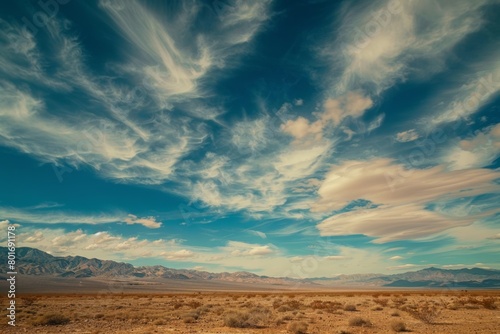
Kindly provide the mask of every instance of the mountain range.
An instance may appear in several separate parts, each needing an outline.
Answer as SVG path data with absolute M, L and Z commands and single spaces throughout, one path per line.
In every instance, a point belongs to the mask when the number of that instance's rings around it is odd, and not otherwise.
M 398 287 L 471 288 L 500 288 L 500 270 L 484 269 L 480 268 L 442 269 L 433 267 L 411 272 L 390 275 L 378 274 L 367 274 L 339 275 L 331 277 L 300 279 L 281 277 L 260 276 L 250 272 L 216 273 L 187 269 L 172 269 L 160 265 L 136 267 L 127 263 L 76 256 L 57 257 L 37 249 L 26 247 L 21 247 L 16 249 L 16 267 L 18 274 L 33 276 L 48 276 L 64 278 L 88 278 L 92 277 L 111 278 L 134 278 L 138 279 L 159 278 L 182 280 L 210 280 L 247 283 L 259 283 L 281 285 L 290 285 L 299 282 L 303 284 L 323 286 L 360 287 Z M 7 247 L 0 247 L 0 257 L 6 259 L 8 251 Z M 0 265 L 0 272 L 7 273 L 7 264 L 4 260 Z

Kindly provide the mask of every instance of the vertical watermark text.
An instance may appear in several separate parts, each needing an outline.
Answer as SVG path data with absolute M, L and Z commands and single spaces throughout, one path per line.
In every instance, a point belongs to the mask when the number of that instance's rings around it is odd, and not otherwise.
M 17 273 L 16 268 L 16 233 L 14 224 L 9 224 L 7 228 L 8 240 L 7 246 L 8 248 L 7 262 L 8 266 L 8 270 L 7 275 L 9 276 L 7 279 L 8 283 L 8 296 L 9 302 L 7 310 L 8 325 L 12 326 L 16 326 L 16 306 L 15 308 L 16 300 L 16 277 Z

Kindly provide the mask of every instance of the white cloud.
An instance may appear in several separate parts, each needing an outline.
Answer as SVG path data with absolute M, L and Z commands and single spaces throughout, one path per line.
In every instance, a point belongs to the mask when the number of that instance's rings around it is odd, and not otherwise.
M 245 257 L 250 256 L 264 256 L 269 255 L 275 253 L 276 249 L 271 245 L 266 245 L 252 244 L 241 242 L 233 241 L 229 241 L 226 246 L 222 247 L 221 246 L 221 250 L 230 255 L 238 257 L 243 256 Z
M 454 86 L 439 91 L 426 108 L 434 111 L 428 118 L 426 122 L 436 126 L 446 123 L 459 121 L 460 122 L 468 121 L 472 115 L 478 112 L 500 92 L 500 52 L 497 44 L 493 48 L 494 50 L 489 52 L 484 56 L 472 62 L 467 70 L 458 72 L 452 76 L 454 82 L 459 83 Z
M 111 0 L 100 1 L 101 8 L 107 12 L 119 30 L 125 40 L 129 42 L 128 51 L 132 64 L 129 69 L 137 75 L 144 75 L 149 88 L 153 90 L 157 103 L 161 106 L 170 108 L 173 102 L 185 101 L 186 98 L 200 98 L 207 94 L 200 87 L 199 82 L 212 67 L 223 67 L 228 57 L 241 52 L 241 45 L 249 42 L 268 18 L 270 0 L 251 3 L 243 1 L 233 1 L 227 6 L 229 10 L 216 12 L 219 17 L 208 21 L 211 29 L 204 29 L 195 35 L 190 28 L 202 16 L 207 14 L 203 9 L 203 4 L 196 1 L 189 1 L 177 6 L 174 16 L 168 13 L 166 19 L 161 21 L 141 2 L 133 1 L 125 6 L 120 2 Z M 193 116 L 211 120 L 218 115 L 208 110 L 215 110 L 206 107 L 200 108 L 198 103 L 191 101 L 190 107 L 185 110 Z M 184 38 L 189 34 L 191 38 Z
M 122 261 L 125 259 L 137 259 L 143 257 L 143 254 L 149 254 L 148 257 L 161 257 L 163 253 L 167 252 L 179 255 L 186 255 L 186 253 L 175 240 L 162 240 L 160 239 L 151 241 L 134 237 L 127 238 L 105 231 L 94 233 L 88 233 L 81 229 L 70 231 L 58 228 L 54 229 L 39 229 L 30 227 L 23 229 L 23 233 L 18 235 L 18 242 L 22 244 L 27 244 L 31 247 L 37 248 L 57 256 L 78 255 L 91 258 L 108 259 L 118 261 Z
M 377 94 L 391 86 L 398 80 L 405 80 L 410 74 L 429 75 L 441 70 L 448 55 L 455 45 L 480 27 L 482 22 L 482 7 L 492 1 L 455 1 L 447 3 L 432 1 L 414 1 L 384 0 L 352 5 L 342 12 L 340 32 L 336 45 L 341 45 L 341 52 L 325 51 L 333 53 L 334 64 L 343 69 L 343 74 L 335 90 L 339 93 L 356 89 L 361 85 L 371 85 Z M 410 65 L 416 60 L 420 60 L 419 67 Z
M 162 225 L 162 223 L 156 221 L 155 217 L 138 218 L 137 216 L 130 214 L 129 214 L 127 218 L 126 217 L 124 221 L 128 224 L 140 224 L 146 227 L 151 228 L 160 228 Z
M 409 130 L 397 133 L 396 138 L 397 141 L 400 142 L 408 142 L 413 141 L 419 138 L 420 136 L 416 130 L 415 129 L 411 129 Z
M 478 219 L 494 215 L 498 210 L 493 208 L 482 212 L 467 211 L 462 215 L 454 216 L 449 212 L 430 209 L 426 207 L 429 203 L 479 195 L 498 191 L 498 185 L 492 182 L 500 176 L 497 171 L 485 169 L 475 169 L 459 171 L 447 171 L 441 166 L 424 169 L 416 169 L 410 170 L 387 159 L 375 159 L 367 161 L 347 161 L 331 169 L 318 191 L 319 200 L 311 206 L 313 210 L 323 212 L 342 209 L 354 201 L 362 199 L 372 203 L 378 207 L 357 208 L 351 211 L 333 215 L 316 225 L 322 235 L 362 234 L 375 237 L 377 243 L 426 237 L 454 227 L 468 225 Z
M 161 255 L 165 257 L 166 259 L 171 260 L 187 259 L 192 258 L 196 256 L 196 254 L 189 250 L 183 249 L 180 250 L 172 252 L 165 252 L 161 254 Z
M 492 268 L 488 266 L 483 263 L 476 263 L 472 264 L 453 264 L 440 266 L 444 269 L 454 269 L 471 268 L 475 268 L 490 269 Z
M 251 234 L 259 237 L 266 240 L 267 236 L 264 232 L 253 230 L 246 230 L 247 232 Z
M 4 217 L 17 221 L 25 222 L 51 224 L 59 224 L 63 223 L 72 224 L 89 224 L 93 225 L 97 224 L 116 223 L 124 222 L 128 224 L 139 224 L 149 228 L 157 228 L 161 227 L 161 222 L 157 222 L 154 217 L 137 218 L 137 216 L 130 214 L 119 213 L 108 214 L 104 213 L 94 214 L 84 214 L 60 211 L 46 211 L 17 209 L 9 207 L 0 207 L 0 214 Z
M 294 99 L 293 103 L 294 103 L 295 106 L 302 106 L 304 102 L 303 99 Z
M 456 146 L 449 150 L 449 154 L 444 157 L 444 163 L 447 163 L 451 169 L 458 170 L 472 168 L 485 167 L 493 163 L 500 154 L 500 124 L 496 124 L 495 126 L 488 127 L 482 131 L 478 131 L 473 138 L 461 140 Z
M 433 265 L 429 264 L 418 265 L 416 264 L 403 264 L 405 265 L 391 266 L 390 266 L 386 268 L 387 270 L 406 271 L 414 270 L 418 269 L 422 269 L 427 267 L 431 267 Z
M 399 256 L 394 256 L 388 259 L 393 260 L 400 260 L 404 258 L 400 256 Z
M 335 99 L 329 98 L 324 102 L 323 111 L 315 114 L 317 121 L 311 122 L 303 117 L 299 117 L 294 120 L 289 120 L 280 127 L 282 131 L 291 135 L 298 140 L 304 139 L 309 136 L 313 136 L 316 140 L 322 138 L 322 133 L 328 125 L 338 126 L 345 118 L 349 117 L 358 118 L 362 116 L 366 110 L 372 107 L 373 103 L 371 99 L 357 92 L 350 92 L 344 96 Z
M 39 231 L 37 231 L 33 234 L 28 236 L 23 240 L 27 243 L 32 243 L 42 241 L 44 238 L 43 232 Z
M 337 261 L 340 260 L 344 260 L 348 259 L 348 257 L 339 255 L 336 255 L 332 256 L 325 256 L 324 258 L 327 260 Z

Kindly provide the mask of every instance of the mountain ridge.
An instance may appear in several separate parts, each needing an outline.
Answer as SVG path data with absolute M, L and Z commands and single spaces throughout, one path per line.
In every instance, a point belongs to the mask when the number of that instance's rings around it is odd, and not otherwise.
M 161 265 L 145 266 L 134 266 L 128 263 L 76 256 L 57 257 L 35 248 L 21 247 L 17 249 L 17 261 L 16 265 L 18 273 L 22 275 L 45 276 L 68 278 L 88 278 L 92 277 L 113 278 L 125 277 L 136 278 L 162 278 L 182 280 L 213 280 L 233 282 L 252 283 L 285 284 L 302 283 L 316 285 L 337 286 L 422 287 L 439 287 L 500 288 L 500 270 L 477 268 L 442 269 L 431 267 L 415 271 L 389 275 L 383 274 L 367 274 L 337 275 L 333 277 L 323 277 L 302 279 L 262 276 L 246 271 L 214 273 L 191 269 L 173 269 Z M 0 247 L 0 253 L 3 258 L 7 257 L 8 247 Z M 7 272 L 7 263 L 1 263 L 0 268 L 3 272 Z

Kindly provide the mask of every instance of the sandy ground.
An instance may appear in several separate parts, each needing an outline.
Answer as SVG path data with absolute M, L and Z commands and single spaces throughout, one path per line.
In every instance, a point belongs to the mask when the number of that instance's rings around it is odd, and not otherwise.
M 500 291 L 444 291 L 422 291 L 294 292 L 262 292 L 258 293 L 232 292 L 197 292 L 177 294 L 120 294 L 105 293 L 70 295 L 26 295 L 16 298 L 16 328 L 8 326 L 5 317 L 0 327 L 1 333 L 161 333 L 371 333 L 386 333 L 403 332 L 402 327 L 398 328 L 396 323 L 402 323 L 408 332 L 417 333 L 500 333 Z M 4 310 L 8 303 L 6 296 L 2 296 L 1 303 Z M 55 322 L 68 322 L 61 325 L 50 325 L 50 318 Z M 251 326 L 246 328 L 236 328 L 230 326 Z

